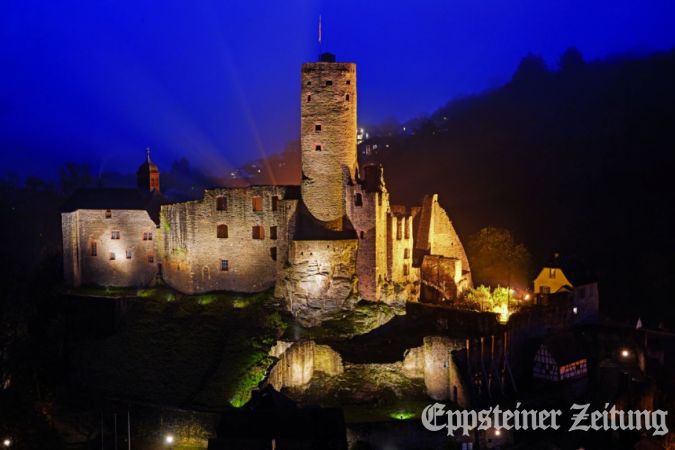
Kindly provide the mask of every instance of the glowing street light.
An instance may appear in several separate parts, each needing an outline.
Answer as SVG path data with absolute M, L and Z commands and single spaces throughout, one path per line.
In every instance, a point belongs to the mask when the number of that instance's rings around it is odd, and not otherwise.
M 165 444 L 167 445 L 171 445 L 174 443 L 175 439 L 173 435 L 171 434 L 167 434 L 165 437 Z
M 5 438 L 3 441 L 3 447 L 8 448 L 11 446 L 12 442 L 9 438 Z
M 524 297 L 524 300 L 530 300 L 530 294 L 528 293 L 526 293 Z
M 624 348 L 624 349 L 621 350 L 621 356 L 624 358 L 628 358 L 630 354 L 629 350 Z
M 572 310 L 575 315 L 578 313 L 578 309 L 575 305 Z
M 495 436 L 499 436 L 501 435 L 501 431 L 498 429 L 496 429 L 495 432 Z

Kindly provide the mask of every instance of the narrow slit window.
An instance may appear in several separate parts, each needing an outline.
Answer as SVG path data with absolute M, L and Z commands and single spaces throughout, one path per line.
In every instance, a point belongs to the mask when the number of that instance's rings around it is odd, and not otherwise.
M 409 267 L 407 264 L 403 266 L 403 272 L 404 276 L 408 276 L 409 274 Z
M 153 264 L 154 262 L 154 255 L 151 254 L 147 256 L 148 263 Z
M 272 259 L 272 260 L 276 261 L 277 259 L 277 247 L 271 247 L 270 250 L 270 255 Z
M 279 198 L 278 196 L 273 196 L 272 199 L 272 211 L 276 211 L 278 210 Z
M 91 256 L 97 256 L 97 243 L 95 242 L 91 242 L 90 248 L 91 254 Z
M 307 102 L 311 102 L 312 95 L 311 97 L 311 95 L 307 95 Z
M 400 218 L 397 218 L 396 221 L 396 228 L 397 226 L 396 233 L 396 238 L 397 240 L 401 240 L 402 238 L 402 223 Z
M 320 151 L 322 150 L 322 146 L 319 144 L 318 143 L 315 147 L 315 151 Z
M 362 194 L 361 193 L 357 193 L 355 196 L 355 206 L 362 206 L 363 204 Z
M 346 80 L 346 84 L 349 85 L 351 84 L 351 80 L 347 79 L 349 80 Z
M 132 259 L 132 251 L 129 249 L 127 249 L 126 252 L 126 259 Z
M 348 94 L 346 94 L 345 99 L 347 101 L 351 100 L 350 99 L 350 95 Z
M 315 127 L 315 131 L 320 132 L 322 128 L 321 125 L 322 124 L 316 124 Z
M 404 259 L 409 259 L 410 257 L 410 252 L 409 248 L 405 248 L 404 251 Z
M 252 208 L 254 212 L 261 212 L 263 209 L 263 201 L 262 197 L 258 196 L 256 196 L 252 198 Z
M 277 238 L 277 226 L 271 226 L 270 229 L 270 239 L 272 240 L 276 240 Z
M 252 229 L 252 239 L 259 240 L 265 239 L 264 238 L 264 229 L 263 227 L 258 225 L 259 226 L 253 226 Z
M 328 86 L 332 86 L 333 83 L 332 80 L 326 80 L 325 85 Z

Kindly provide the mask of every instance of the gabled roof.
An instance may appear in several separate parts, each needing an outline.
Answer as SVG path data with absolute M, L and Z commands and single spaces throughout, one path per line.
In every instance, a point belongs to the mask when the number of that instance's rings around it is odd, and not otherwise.
M 64 203 L 61 209 L 62 212 L 71 212 L 84 209 L 99 210 L 146 210 L 154 222 L 159 224 L 159 211 L 163 198 L 160 194 L 150 192 L 137 189 L 95 188 L 91 189 L 79 189 Z
M 546 338 L 542 344 L 550 353 L 560 367 L 561 366 L 586 358 L 587 356 L 583 345 L 577 337 L 571 332 L 552 335 Z

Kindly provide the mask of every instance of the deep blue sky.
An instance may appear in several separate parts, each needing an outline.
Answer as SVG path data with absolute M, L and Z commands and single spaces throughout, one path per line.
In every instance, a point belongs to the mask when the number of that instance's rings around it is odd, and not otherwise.
M 536 0 L 508 1 L 474 0 L 417 1 L 255 1 L 197 0 L 193 1 L 99 0 L 68 1 L 3 0 L 0 4 L 0 140 L 3 150 L 2 171 L 49 176 L 65 161 L 89 162 L 94 170 L 134 171 L 144 156 L 145 145 L 153 147 L 153 159 L 165 170 L 173 160 L 185 155 L 194 163 L 215 173 L 267 153 L 281 150 L 288 141 L 297 137 L 299 125 L 299 69 L 302 62 L 317 59 L 317 16 L 323 15 L 324 48 L 358 64 L 359 124 L 372 123 L 394 116 L 402 120 L 430 112 L 454 97 L 495 86 L 509 79 L 520 59 L 529 52 L 539 53 L 554 67 L 560 53 L 570 46 L 577 46 L 588 60 L 623 52 L 664 50 L 675 47 L 675 4 L 673 0 L 648 1 Z

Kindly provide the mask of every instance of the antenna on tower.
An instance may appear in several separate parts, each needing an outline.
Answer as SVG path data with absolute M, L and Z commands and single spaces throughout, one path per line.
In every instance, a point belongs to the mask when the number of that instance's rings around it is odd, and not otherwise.
M 323 16 L 319 15 L 318 30 L 318 38 L 319 48 L 321 51 L 322 39 L 322 17 Z

